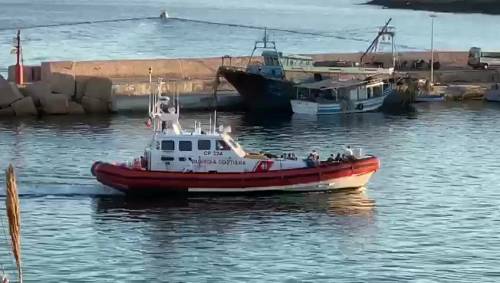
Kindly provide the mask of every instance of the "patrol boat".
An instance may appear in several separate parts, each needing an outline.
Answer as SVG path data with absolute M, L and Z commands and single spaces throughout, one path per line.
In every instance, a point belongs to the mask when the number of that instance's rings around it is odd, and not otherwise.
M 144 155 L 129 163 L 118 163 L 95 162 L 91 169 L 92 174 L 103 184 L 129 194 L 208 193 L 231 193 L 281 191 L 289 192 L 322 191 L 350 188 L 357 188 L 365 186 L 371 177 L 379 168 L 379 158 L 361 154 L 361 150 L 340 160 L 321 161 L 316 157 L 300 159 L 293 154 L 278 157 L 270 154 L 248 152 L 230 136 L 230 127 L 217 126 L 215 111 L 213 124 L 211 120 L 209 129 L 204 130 L 198 122 L 194 122 L 194 129 L 190 131 L 183 129 L 179 121 L 179 102 L 162 94 L 160 86 L 157 93 L 150 95 L 149 115 L 153 132 L 151 140 L 145 149 Z

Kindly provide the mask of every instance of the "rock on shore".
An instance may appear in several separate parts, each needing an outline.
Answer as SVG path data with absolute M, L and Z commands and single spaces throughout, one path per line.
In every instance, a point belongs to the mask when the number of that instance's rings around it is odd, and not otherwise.
M 18 100 L 11 105 L 12 109 L 13 109 L 16 116 L 34 116 L 38 115 L 38 112 L 36 108 L 32 98 L 30 97 L 25 97 L 19 100 Z
M 500 1 L 496 0 L 370 0 L 367 4 L 379 5 L 388 8 L 406 9 L 425 10 L 439 12 L 466 13 L 500 14 Z
M 23 98 L 23 96 L 19 91 L 14 85 L 15 84 L 7 82 L 1 75 L 0 77 L 0 109 L 5 108 L 6 108 L 16 101 Z
M 49 84 L 41 81 L 24 84 L 19 86 L 12 82 L 8 82 L 0 75 L 0 117 L 17 116 L 36 116 L 39 114 L 50 115 L 73 114 L 85 114 L 84 108 L 78 103 L 74 101 L 66 94 L 56 93 L 52 92 Z M 105 105 L 105 111 L 101 112 L 107 112 L 107 102 L 103 102 L 99 100 L 98 103 Z

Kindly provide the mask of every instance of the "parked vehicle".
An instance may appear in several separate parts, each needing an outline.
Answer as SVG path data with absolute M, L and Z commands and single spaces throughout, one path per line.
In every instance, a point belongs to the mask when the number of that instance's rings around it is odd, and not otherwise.
M 468 65 L 474 68 L 475 69 L 488 69 L 491 67 L 495 67 L 500 66 L 500 52 L 483 52 L 480 48 L 476 47 L 472 47 L 469 52 L 468 63 Z

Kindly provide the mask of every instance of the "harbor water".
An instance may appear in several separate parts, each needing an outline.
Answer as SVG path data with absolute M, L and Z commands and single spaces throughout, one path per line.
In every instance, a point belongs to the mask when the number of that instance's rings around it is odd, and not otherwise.
M 382 166 L 366 188 L 339 192 L 248 196 L 213 196 L 176 199 L 137 200 L 125 198 L 97 183 L 89 171 L 94 160 L 123 161 L 141 155 L 150 135 L 143 115 L 81 116 L 51 116 L 0 120 L 0 180 L 4 179 L 4 170 L 11 161 L 17 169 L 22 211 L 22 248 L 25 282 L 500 282 L 500 194 L 496 144 L 500 131 L 496 125 L 500 117 L 500 106 L 481 102 L 418 105 L 418 113 L 410 116 L 395 116 L 377 113 L 321 117 L 253 115 L 230 112 L 217 113 L 221 122 L 232 127 L 234 135 L 246 149 L 277 153 L 293 151 L 303 157 L 315 148 L 325 158 L 348 144 L 380 157 Z M 379 27 L 391 16 L 397 29 L 398 50 L 424 50 L 430 48 L 430 12 L 393 10 L 363 4 L 362 0 L 277 1 L 160 0 L 138 1 L 0 0 L 0 75 L 16 61 L 10 51 L 17 27 L 34 27 L 22 30 L 24 64 L 38 64 L 42 61 L 71 60 L 201 57 L 229 55 L 248 55 L 255 40 L 262 36 L 263 26 L 289 31 L 269 30 L 280 50 L 291 53 L 349 52 L 365 50 Z M 499 16 L 436 13 L 434 47 L 446 50 L 468 50 L 472 45 L 492 50 L 498 49 Z M 2 221 L 0 267 L 15 277 L 4 212 L 0 212 Z M 207 124 L 209 113 L 181 113 L 182 124 L 188 128 L 197 120 Z M 164 8 L 174 20 L 145 19 L 158 16 Z M 93 21 L 140 18 L 136 20 L 101 23 Z M 3 203 L 4 182 L 0 182 L 0 203 Z M 85 21 L 89 24 L 47 26 Z
M 141 154 L 149 136 L 144 116 L 74 117 L 49 117 L 0 122 L 0 167 L 5 169 L 9 161 L 16 165 L 21 194 L 23 249 L 26 282 L 499 282 L 500 226 L 500 198 L 498 164 L 499 155 L 494 146 L 500 131 L 495 125 L 500 117 L 500 106 L 475 101 L 469 104 L 451 103 L 440 106 L 419 106 L 419 113 L 412 116 L 393 116 L 376 113 L 311 118 L 295 116 L 257 117 L 239 113 L 219 113 L 221 123 L 232 126 L 234 136 L 248 149 L 274 152 L 293 151 L 303 156 L 315 148 L 325 157 L 347 144 L 364 148 L 365 152 L 379 156 L 383 165 L 366 188 L 333 193 L 316 193 L 252 196 L 217 196 L 182 199 L 142 200 L 125 199 L 102 187 L 90 175 L 90 166 L 94 160 L 128 160 Z M 195 120 L 207 122 L 209 113 L 181 113 L 184 127 L 192 126 Z M 14 267 L 5 241 L 0 250 L 0 261 L 9 271 Z

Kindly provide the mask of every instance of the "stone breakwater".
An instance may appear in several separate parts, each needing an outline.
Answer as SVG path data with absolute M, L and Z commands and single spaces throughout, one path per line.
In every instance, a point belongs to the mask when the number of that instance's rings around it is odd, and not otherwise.
M 19 116 L 23 115 L 103 113 L 147 109 L 147 100 L 150 92 L 149 75 L 149 68 L 152 68 L 152 76 L 155 88 L 159 78 L 164 80 L 162 91 L 170 94 L 179 93 L 182 107 L 196 109 L 213 107 L 215 103 L 213 97 L 216 73 L 221 63 L 221 58 L 205 58 L 203 59 L 166 59 L 132 60 L 88 61 L 70 61 L 44 62 L 39 66 L 25 66 L 24 71 L 26 83 L 19 86 L 13 83 L 15 79 L 14 66 L 9 67 L 9 76 L 7 81 L 2 77 L 0 81 L 0 112 L 2 116 L 13 115 Z M 223 80 L 217 85 L 218 93 L 217 102 L 221 107 L 238 103 L 239 95 Z M 248 61 L 247 57 L 232 58 L 232 64 L 243 67 Z
M 500 0 L 371 0 L 366 4 L 371 4 L 378 5 L 389 8 L 423 10 L 439 12 L 464 13 L 472 13 L 495 14 L 495 15 L 500 14 Z
M 222 79 L 217 87 L 217 102 L 213 97 L 217 71 L 222 62 L 221 58 L 198 58 L 191 59 L 112 60 L 108 61 L 72 61 L 44 62 L 39 66 L 25 66 L 24 72 L 27 83 L 18 86 L 14 82 L 14 68 L 10 66 L 8 81 L 0 77 L 0 116 L 53 115 L 106 113 L 128 111 L 139 111 L 146 112 L 148 96 L 150 92 L 149 77 L 149 68 L 152 68 L 153 83 L 162 78 L 165 82 L 161 91 L 172 94 L 179 93 L 181 107 L 185 109 L 206 109 L 214 107 L 234 109 L 239 106 L 241 100 L 234 88 Z M 438 83 L 490 83 L 499 81 L 500 77 L 497 71 L 475 71 L 467 66 L 467 52 L 437 52 L 434 57 L 440 62 L 441 68 L 434 74 Z M 416 60 L 430 61 L 429 52 L 406 52 L 398 54 L 398 63 L 402 66 L 408 66 Z M 362 53 L 347 53 L 343 54 L 316 54 L 311 56 L 317 61 L 341 60 L 350 61 L 358 61 Z M 381 63 L 386 66 L 392 63 L 391 54 L 375 54 L 370 56 L 369 61 Z M 417 71 L 405 70 L 399 75 L 408 75 L 415 78 L 427 78 L 429 72 L 425 70 Z M 245 67 L 248 62 L 249 57 L 232 57 L 231 66 Z M 253 61 L 262 61 L 261 57 L 255 57 Z

